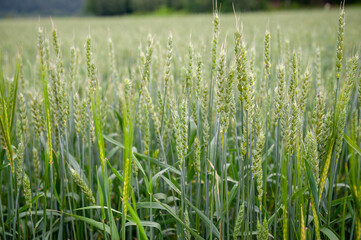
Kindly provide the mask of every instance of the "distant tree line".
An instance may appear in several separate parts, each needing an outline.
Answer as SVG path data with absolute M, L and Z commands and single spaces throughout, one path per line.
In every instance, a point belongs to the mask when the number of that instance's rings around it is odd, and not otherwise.
M 73 15 L 92 14 L 101 16 L 106 15 L 118 15 L 136 13 L 144 13 L 157 11 L 174 12 L 181 11 L 193 13 L 198 12 L 211 12 L 213 9 L 213 0 L 0 0 L 0 16 L 25 15 L 45 15 L 49 16 L 60 15 Z M 223 12 L 229 12 L 233 10 L 232 3 L 237 11 L 250 11 L 267 9 L 272 8 L 283 8 L 307 6 L 322 6 L 327 3 L 334 5 L 339 5 L 341 0 L 217 0 L 217 7 Z M 347 4 L 357 3 L 361 3 L 361 0 L 347 0 Z
M 86 0 L 85 8 L 87 11 L 96 15 L 113 15 L 128 14 L 136 12 L 153 12 L 159 10 L 171 11 L 200 12 L 210 12 L 213 8 L 213 0 Z M 335 5 L 339 5 L 341 0 L 217 0 L 218 6 L 222 12 L 228 12 L 233 11 L 233 4 L 237 11 L 249 11 L 266 9 L 271 8 L 279 8 L 286 7 L 284 8 L 307 6 L 322 6 L 328 3 Z M 346 4 L 360 3 L 361 0 L 348 0 Z

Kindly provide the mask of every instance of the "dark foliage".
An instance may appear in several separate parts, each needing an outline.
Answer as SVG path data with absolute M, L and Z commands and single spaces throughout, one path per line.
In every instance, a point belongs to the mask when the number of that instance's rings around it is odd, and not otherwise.
M 0 0 L 0 16 L 5 17 L 23 15 L 43 15 L 47 16 L 60 15 L 77 15 L 85 13 L 99 15 L 118 15 L 134 13 L 135 12 L 140 13 L 153 12 L 161 9 L 167 12 L 179 11 L 190 12 L 210 12 L 213 8 L 213 0 Z M 231 5 L 234 5 L 237 11 L 250 11 L 274 8 L 287 8 L 291 7 L 296 8 L 302 6 L 322 6 L 327 3 L 334 5 L 339 5 L 339 0 L 332 0 L 328 1 L 324 0 L 218 0 L 217 4 L 222 12 L 229 12 L 233 10 Z M 348 0 L 346 4 L 361 3 L 361 0 Z

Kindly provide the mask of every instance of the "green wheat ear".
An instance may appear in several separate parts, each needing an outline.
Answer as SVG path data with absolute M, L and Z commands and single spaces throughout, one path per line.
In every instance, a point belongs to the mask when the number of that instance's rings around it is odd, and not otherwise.
M 151 35 L 149 33 L 147 40 L 147 44 L 146 51 L 143 62 L 141 79 L 139 91 L 139 92 L 141 96 L 144 86 L 148 85 L 150 77 L 150 70 L 152 57 L 153 51 L 153 39 Z
M 317 149 L 317 141 L 314 133 L 312 132 L 314 131 L 309 131 L 306 136 L 305 143 L 306 141 L 306 151 L 305 158 L 311 163 L 312 169 L 316 182 L 316 186 L 320 185 L 319 184 L 320 179 L 319 174 L 320 169 L 319 168 L 319 161 Z M 304 167 L 303 165 L 302 168 Z
M 35 127 L 35 131 L 36 137 L 39 137 L 44 130 L 44 123 L 43 116 L 42 112 L 41 105 L 42 100 L 36 95 L 34 95 L 32 100 L 31 103 L 31 122 L 34 127 Z
M 26 106 L 25 99 L 22 93 L 20 93 L 19 96 L 19 106 L 20 118 L 21 130 L 23 135 L 25 139 L 29 139 L 30 135 L 29 128 L 29 124 L 27 115 L 26 110 Z
M 275 122 L 276 126 L 278 124 L 278 120 L 283 118 L 284 101 L 286 96 L 286 90 L 285 73 L 285 69 L 284 65 L 279 65 L 277 68 L 277 77 L 278 81 L 277 86 L 275 92 L 276 92 L 275 101 L 275 106 L 276 104 L 275 111 Z
M 299 114 L 301 114 L 301 116 L 304 114 L 307 100 L 307 98 L 309 90 L 309 84 L 311 75 L 309 70 L 307 69 L 304 74 L 303 78 L 302 79 L 301 90 L 300 95 L 298 99 L 299 106 L 300 110 Z
M 341 69 L 342 69 L 343 52 L 343 48 L 344 48 L 343 44 L 344 36 L 345 18 L 345 12 L 343 6 L 340 11 L 339 20 L 338 32 L 337 43 L 336 65 L 336 77 L 339 78 L 340 78 Z
M 194 171 L 195 171 L 197 177 L 200 177 L 201 165 L 201 150 L 200 143 L 198 139 L 199 138 L 195 138 L 194 143 L 194 164 L 193 162 L 194 167 Z
M 263 222 L 263 224 L 261 224 L 258 220 L 257 223 L 257 240 L 267 240 L 269 239 L 268 228 L 268 222 L 266 218 L 265 218 Z
M 256 148 L 254 154 L 254 159 L 253 163 L 252 170 L 254 176 L 257 180 L 258 202 L 259 200 L 260 207 L 261 211 L 262 210 L 262 206 L 263 188 L 263 180 L 262 161 L 262 153 L 265 141 L 265 136 L 262 130 L 259 134 L 259 138 L 257 142 Z
M 73 182 L 81 189 L 82 193 L 86 196 L 87 200 L 93 204 L 93 205 L 96 203 L 92 191 L 88 186 L 84 180 L 83 179 L 78 173 L 78 172 L 69 166 L 69 168 L 72 178 Z
M 213 18 L 213 31 L 212 50 L 212 76 L 216 76 L 217 57 L 217 49 L 219 33 L 220 24 L 220 20 L 217 12 L 215 12 Z
M 32 198 L 31 191 L 30 182 L 29 178 L 27 174 L 24 174 L 23 181 L 24 190 L 24 194 L 26 202 L 26 204 L 28 208 L 28 210 L 30 213 L 31 215 L 32 203 Z
M 239 209 L 238 216 L 237 214 L 236 222 L 234 227 L 233 236 L 234 240 L 238 240 L 237 239 L 241 232 L 241 228 L 244 218 L 244 204 L 242 204 Z
M 267 30 L 265 34 L 264 43 L 264 68 L 263 79 L 261 83 L 261 98 L 263 103 L 264 99 L 267 101 L 266 97 L 268 89 L 266 89 L 267 87 L 267 83 L 269 80 L 271 68 L 271 57 L 270 50 L 271 52 L 270 45 L 270 41 L 271 35 L 270 37 L 270 32 Z M 254 60 L 252 60 L 251 67 L 251 71 L 254 75 L 255 74 L 254 69 Z
M 38 152 L 36 148 L 33 148 L 32 152 L 33 154 L 33 160 L 32 165 L 34 172 L 36 181 L 40 179 L 40 173 L 41 171 L 40 166 L 41 168 Z
M 157 139 L 160 141 L 159 137 L 160 135 L 161 126 L 161 122 L 160 122 L 158 114 L 155 110 L 155 108 L 152 99 L 148 90 L 149 89 L 145 87 L 143 91 L 143 92 L 147 106 L 149 110 L 151 116 L 155 126 L 155 130 Z
M 299 71 L 298 67 L 297 56 L 295 52 L 294 52 L 292 56 L 292 58 L 290 64 L 291 77 L 290 80 L 288 93 L 291 101 L 295 101 L 295 100 L 297 96 L 298 77 L 298 71 Z
M 20 188 L 23 182 L 24 164 L 24 155 L 25 147 L 23 143 L 21 142 L 20 142 L 17 149 L 16 154 L 16 175 L 17 185 L 18 189 Z
M 188 210 L 186 210 L 184 216 L 185 214 L 184 218 L 185 218 L 184 222 L 185 221 L 186 226 L 190 227 L 190 221 L 189 217 Z M 191 235 L 190 231 L 186 229 L 185 231 L 186 231 L 185 235 L 185 239 L 187 240 L 191 240 Z

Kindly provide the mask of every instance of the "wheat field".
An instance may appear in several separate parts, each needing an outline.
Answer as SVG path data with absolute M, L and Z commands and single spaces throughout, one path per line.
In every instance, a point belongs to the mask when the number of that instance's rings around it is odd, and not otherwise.
M 340 8 L 250 13 L 220 14 L 217 10 L 212 14 L 161 16 L 138 16 L 103 18 L 82 18 L 0 19 L 0 239 L 263 239 L 361 239 L 361 76 L 360 71 L 361 7 Z

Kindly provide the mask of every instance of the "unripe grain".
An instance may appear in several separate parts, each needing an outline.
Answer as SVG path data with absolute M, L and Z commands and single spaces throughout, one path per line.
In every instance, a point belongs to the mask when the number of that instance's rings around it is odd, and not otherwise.
M 70 167 L 69 166 L 70 173 L 71 171 L 72 179 L 74 182 L 81 190 L 86 197 L 88 201 L 94 205 L 96 203 L 91 189 L 88 186 L 84 180 L 80 176 L 77 171 Z

